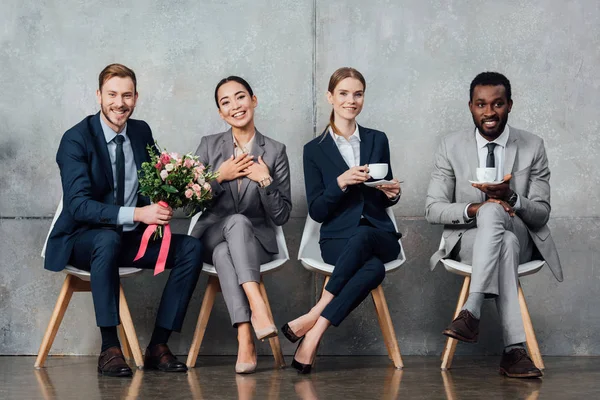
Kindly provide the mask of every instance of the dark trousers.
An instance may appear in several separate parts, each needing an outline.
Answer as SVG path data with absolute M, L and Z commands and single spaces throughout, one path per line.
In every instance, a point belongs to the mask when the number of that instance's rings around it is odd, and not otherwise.
M 133 261 L 137 253 L 145 225 L 141 225 L 138 229 L 120 234 L 111 229 L 91 229 L 79 235 L 76 239 L 70 263 L 77 268 L 91 272 L 91 288 L 98 327 L 118 326 L 119 322 L 119 267 L 130 267 L 146 269 L 153 269 L 157 259 L 162 239 L 150 240 L 145 255 L 139 261 Z M 169 330 L 180 331 L 188 305 L 202 269 L 202 245 L 198 239 L 185 235 L 173 234 L 171 240 L 170 247 L 165 267 L 171 270 L 161 298 L 156 320 L 156 325 Z
M 325 262 L 336 266 L 325 289 L 335 296 L 323 311 L 322 316 L 330 321 L 332 325 L 337 326 L 368 296 L 371 291 L 379 286 L 385 277 L 385 263 L 396 259 L 401 250 L 396 234 L 378 229 L 366 223 L 359 226 L 353 236 L 347 239 L 325 239 L 320 241 L 322 257 Z

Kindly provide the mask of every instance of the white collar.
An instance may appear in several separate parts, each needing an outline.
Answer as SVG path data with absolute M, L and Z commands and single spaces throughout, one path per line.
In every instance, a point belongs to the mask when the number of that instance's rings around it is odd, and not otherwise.
M 361 141 L 358 124 L 356 123 L 355 122 L 356 127 L 355 130 L 352 135 L 349 136 L 347 140 L 349 142 L 352 137 L 355 137 L 359 142 Z M 338 139 L 342 139 L 346 140 L 345 136 L 337 135 L 332 129 L 330 125 L 328 129 L 334 141 L 338 142 Z
M 482 149 L 489 143 L 494 143 L 501 146 L 505 148 L 509 138 L 510 130 L 508 123 L 501 135 L 491 142 L 486 140 L 479 132 L 477 128 L 475 129 L 476 139 L 478 149 Z

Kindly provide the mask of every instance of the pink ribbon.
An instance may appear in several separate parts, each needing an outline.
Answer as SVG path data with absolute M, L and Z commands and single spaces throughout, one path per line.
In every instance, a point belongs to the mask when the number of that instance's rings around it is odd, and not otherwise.
M 164 228 L 163 237 L 154 271 L 154 277 L 165 270 L 165 266 L 169 250 L 171 238 L 171 230 L 169 225 L 165 225 Z M 150 224 L 146 229 L 142 237 L 139 249 L 134 261 L 141 259 L 144 255 L 147 249 L 148 243 L 152 235 L 159 226 L 155 224 Z M 168 203 L 161 201 L 157 203 L 164 207 L 168 207 Z

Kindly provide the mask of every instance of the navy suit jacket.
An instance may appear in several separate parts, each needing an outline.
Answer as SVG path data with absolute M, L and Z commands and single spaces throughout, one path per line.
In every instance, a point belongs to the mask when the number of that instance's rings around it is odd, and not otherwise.
M 392 222 L 385 211 L 387 207 L 394 205 L 398 200 L 392 201 L 380 190 L 361 184 L 348 186 L 345 192 L 341 190 L 337 183 L 337 177 L 349 169 L 328 130 L 304 146 L 304 168 L 305 182 L 309 214 L 313 220 L 322 223 L 321 230 L 321 239 L 341 238 L 349 238 L 356 231 L 362 215 L 374 226 L 387 232 L 396 232 Z M 359 126 L 360 144 L 360 165 L 375 163 L 385 163 L 390 164 L 390 155 L 388 139 L 383 132 Z M 393 176 L 391 165 L 385 178 L 391 180 Z
M 99 228 L 116 229 L 117 218 L 120 206 L 115 205 L 113 175 L 106 141 L 100 122 L 100 113 L 87 117 L 63 134 L 56 158 L 60 170 L 63 194 L 63 209 L 49 237 L 46 250 L 44 267 L 49 270 L 60 271 L 68 264 L 76 237 L 86 230 Z M 142 162 L 150 160 L 145 146 L 154 144 L 150 128 L 145 121 L 129 119 L 127 123 L 127 134 L 130 139 L 137 168 L 140 169 Z M 138 196 L 138 206 L 150 204 L 149 198 Z

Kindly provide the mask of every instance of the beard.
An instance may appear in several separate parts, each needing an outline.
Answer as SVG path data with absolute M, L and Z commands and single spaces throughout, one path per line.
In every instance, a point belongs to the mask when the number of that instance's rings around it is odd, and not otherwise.
M 101 111 L 105 118 L 115 127 L 122 128 L 126 123 L 133 113 L 135 107 L 127 107 L 125 106 L 118 108 L 111 107 L 101 103 Z M 114 118 L 114 116 L 111 116 L 111 109 L 117 111 L 123 111 L 123 118 L 119 119 Z
M 478 120 L 473 115 L 473 121 L 481 135 L 487 138 L 492 140 L 500 136 L 504 130 L 508 119 L 506 118 L 503 119 L 499 117 L 497 118 L 482 120 Z M 488 121 L 498 121 L 497 125 L 493 128 L 489 128 L 485 127 L 484 122 Z

